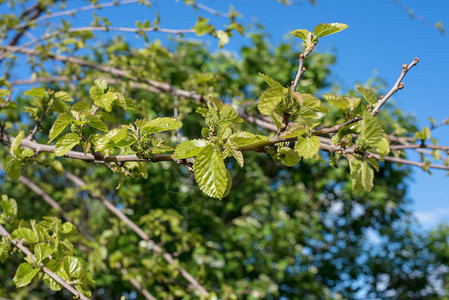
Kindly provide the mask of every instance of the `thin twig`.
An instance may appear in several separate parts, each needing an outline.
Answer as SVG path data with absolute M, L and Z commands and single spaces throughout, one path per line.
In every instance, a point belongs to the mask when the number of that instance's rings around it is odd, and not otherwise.
M 228 18 L 230 18 L 230 15 L 227 13 L 220 12 L 210 7 L 200 3 L 194 3 L 193 6 L 194 7 L 205 11 L 209 13 L 214 15 L 223 17 Z
M 15 27 L 18 29 L 46 20 L 53 18 L 64 16 L 72 16 L 77 13 L 95 9 L 99 9 L 107 7 L 117 6 L 125 4 L 137 3 L 141 0 L 124 0 L 119 2 L 115 1 L 99 4 L 88 5 L 83 7 L 72 9 L 56 12 L 37 18 L 36 18 L 31 22 L 29 21 L 21 23 Z
M 396 82 L 388 93 L 383 97 L 379 99 L 377 104 L 371 113 L 373 116 L 377 115 L 380 109 L 393 94 L 404 87 L 404 85 L 402 82 L 403 79 L 409 70 L 419 62 L 419 58 L 415 58 L 409 65 L 405 64 L 402 66 L 402 70 L 400 75 Z
M 44 265 L 44 264 L 40 263 L 39 266 L 42 270 L 45 273 L 63 287 L 70 292 L 76 297 L 78 297 L 83 300 L 88 300 L 90 299 L 78 291 L 64 280 Z M 38 262 L 35 256 L 27 247 L 25 247 L 21 241 L 11 238 L 11 236 L 7 230 L 0 224 L 0 235 L 4 237 L 9 238 L 12 244 L 17 248 L 23 252 L 26 256 L 31 257 L 34 262 Z

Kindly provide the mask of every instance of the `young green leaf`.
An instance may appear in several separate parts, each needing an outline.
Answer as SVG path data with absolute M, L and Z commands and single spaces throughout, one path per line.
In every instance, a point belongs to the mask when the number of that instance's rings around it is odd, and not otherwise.
M 221 109 L 219 113 L 220 115 L 220 124 L 223 125 L 229 124 L 232 123 L 238 123 L 243 122 L 243 119 L 239 117 L 237 111 L 230 105 L 225 104 Z
M 280 162 L 284 165 L 288 167 L 292 167 L 298 164 L 301 159 L 297 152 L 289 147 L 281 147 L 283 148 L 279 149 L 278 156 L 280 158 Z
M 24 136 L 24 132 L 22 129 L 16 137 L 11 144 L 10 149 L 10 153 L 15 156 L 22 140 Z
M 59 91 L 55 93 L 55 98 L 66 102 L 73 102 L 73 99 L 67 92 L 63 91 Z
M 11 218 L 15 218 L 17 215 L 17 203 L 14 199 L 10 198 L 9 199 L 6 195 L 2 195 L 2 199 L 0 202 L 2 209 L 2 213 L 7 217 Z
M 281 138 L 286 138 L 284 139 L 297 137 L 305 133 L 305 126 L 300 124 L 295 123 L 291 123 L 284 132 L 283 132 L 278 136 Z
M 49 132 L 49 143 L 59 135 L 66 127 L 70 122 L 71 119 L 70 116 L 65 113 L 61 114 L 60 114 L 54 123 Z
M 362 87 L 358 87 L 356 88 L 365 100 L 371 105 L 373 105 L 377 103 L 377 97 L 375 92 L 369 89 Z
M 31 283 L 31 282 L 40 270 L 39 268 L 34 268 L 31 264 L 27 263 L 21 263 L 14 276 L 13 281 L 15 284 L 17 288 L 24 287 Z
M 16 157 L 8 156 L 10 157 L 6 157 L 3 164 L 5 166 L 3 166 L 6 173 L 12 180 L 17 181 L 19 178 L 21 174 L 21 165 L 20 161 L 15 158 Z
M 327 36 L 341 31 L 347 28 L 349 26 L 348 25 L 340 23 L 323 23 L 316 26 L 313 31 L 314 35 L 319 38 L 320 37 Z
M 107 126 L 100 118 L 95 115 L 93 115 L 89 114 L 88 116 L 87 114 L 87 124 L 93 127 L 94 128 L 104 132 L 106 132 L 108 131 L 108 127 Z
M 313 136 L 309 138 L 305 138 L 299 137 L 297 142 L 295 146 L 295 150 L 298 151 L 299 155 L 306 159 L 314 157 L 318 152 L 320 148 L 320 141 L 318 137 L 317 136 Z
M 198 36 L 201 36 L 206 34 L 207 33 L 211 33 L 214 31 L 214 27 L 212 25 L 208 24 L 209 19 L 201 18 L 203 17 L 198 17 L 198 19 L 193 29 Z
M 61 233 L 64 234 L 73 234 L 77 233 L 77 229 L 76 228 L 72 223 L 68 222 L 64 222 L 61 227 Z
M 77 134 L 73 133 L 68 133 L 60 138 L 57 142 L 55 148 L 55 155 L 57 156 L 61 156 L 65 154 L 70 151 L 73 147 L 79 144 L 80 140 L 79 136 Z
M 364 187 L 362 183 L 362 180 L 361 161 L 357 159 L 354 157 L 348 157 L 350 168 L 351 179 L 353 188 L 353 192 L 356 196 L 362 193 L 364 189 Z
M 45 96 L 45 89 L 43 88 L 32 88 L 32 89 L 25 91 L 23 94 L 27 96 L 37 97 L 41 97 L 40 98 Z
M 208 141 L 201 139 L 196 139 L 194 140 L 190 140 L 180 143 L 176 148 L 174 152 L 174 155 L 175 159 L 183 159 L 195 156 L 206 146 L 210 144 Z
M 384 139 L 383 129 L 378 119 L 373 116 L 366 110 L 363 114 L 363 118 L 360 124 L 360 129 L 361 133 L 359 138 L 363 141 L 364 144 L 374 147 L 380 142 L 383 137 Z
M 101 88 L 97 85 L 94 85 L 89 91 L 90 96 L 92 100 L 93 100 L 95 105 L 104 109 L 109 113 L 112 109 L 112 104 L 117 98 L 116 94 L 113 91 L 109 90 L 106 92 L 103 91 L 105 90 Z
M 60 291 L 62 288 L 63 287 L 52 278 L 46 274 L 44 274 L 43 279 L 44 283 L 48 286 L 47 287 L 54 291 Z
M 264 74 L 260 73 L 259 74 L 271 88 L 282 88 L 282 86 L 279 82 L 272 78 Z
M 38 237 L 35 232 L 31 229 L 23 227 L 16 229 L 11 233 L 11 237 L 14 239 L 20 239 L 26 242 L 30 243 L 34 243 L 38 241 Z
M 308 30 L 304 29 L 299 29 L 289 32 L 294 36 L 303 40 L 304 41 L 306 41 L 310 35 L 310 32 Z
M 63 264 L 64 270 L 71 280 L 72 279 L 80 279 L 83 269 L 82 263 L 81 262 L 79 258 L 72 256 L 65 256 L 63 262 Z
M 350 103 L 348 99 L 334 95 L 330 94 L 325 94 L 323 95 L 322 95 L 324 99 L 333 105 L 342 110 L 346 110 L 350 108 Z
M 34 250 L 34 254 L 36 257 L 37 263 L 40 263 L 54 252 L 54 251 L 50 245 L 46 243 L 39 243 L 35 245 Z
M 258 107 L 259 110 L 262 114 L 269 115 L 273 112 L 276 107 L 281 101 L 283 96 L 284 88 L 280 87 L 275 87 L 277 88 L 270 88 L 262 93 L 262 94 L 259 100 Z
M 9 91 L 4 89 L 0 89 L 0 97 L 3 97 L 8 95 L 11 93 Z
M 367 192 L 370 192 L 371 191 L 373 187 L 374 173 L 373 169 L 370 167 L 367 161 L 363 161 L 361 166 L 362 184 L 364 188 Z
M 225 147 L 234 158 L 237 162 L 241 168 L 243 168 L 244 162 L 244 160 L 242 152 L 238 150 L 238 146 L 239 147 L 237 143 L 230 141 L 232 140 L 227 140 L 225 144 Z
M 222 30 L 218 30 L 216 33 L 217 38 L 218 36 L 219 42 L 219 48 L 221 48 L 229 42 L 230 35 L 229 37 L 229 35 L 226 31 Z
M 226 169 L 221 151 L 215 148 L 211 145 L 206 145 L 195 158 L 195 162 L 193 167 L 196 180 L 200 189 L 207 195 L 218 199 L 222 199 L 228 187 L 228 179 L 226 173 Z
M 156 133 L 170 130 L 174 130 L 180 128 L 182 125 L 182 123 L 172 118 L 165 117 L 163 118 L 159 118 L 152 120 L 149 121 L 144 124 L 141 129 L 147 133 L 148 134 Z
M 244 146 L 261 142 L 266 142 L 269 138 L 264 136 L 252 134 L 253 133 L 242 131 L 240 131 L 233 134 L 228 139 L 235 143 L 239 146 Z

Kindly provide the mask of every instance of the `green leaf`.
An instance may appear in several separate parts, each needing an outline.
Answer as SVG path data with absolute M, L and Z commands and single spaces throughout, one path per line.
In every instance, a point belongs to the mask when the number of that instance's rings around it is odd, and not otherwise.
M 239 146 L 244 146 L 261 142 L 266 142 L 269 138 L 264 136 L 252 134 L 253 133 L 242 131 L 240 131 L 233 134 L 228 139 L 235 143 Z
M 15 239 L 20 239 L 25 241 L 29 243 L 34 243 L 38 241 L 38 237 L 34 231 L 29 228 L 22 227 L 15 230 L 11 233 L 12 238 Z
M 61 227 L 61 233 L 64 234 L 73 234 L 77 233 L 77 229 L 76 228 L 72 223 L 68 222 L 64 222 Z
M 350 107 L 353 111 L 360 103 L 362 98 L 356 97 L 349 97 L 345 96 L 344 98 L 348 100 L 350 105 Z
M 207 140 L 200 139 L 196 139 L 194 140 L 190 140 L 180 143 L 176 148 L 174 152 L 174 155 L 175 159 L 183 159 L 191 157 L 198 155 L 201 150 L 206 146 L 210 144 Z
M 93 127 L 94 128 L 104 132 L 108 132 L 108 128 L 106 124 L 98 117 L 94 115 L 87 115 L 87 124 Z
M 427 127 L 423 127 L 422 131 L 418 132 L 415 133 L 414 137 L 421 140 L 425 140 L 431 137 L 431 132 L 429 128 Z
M 297 142 L 295 146 L 295 150 L 298 151 L 299 155 L 306 159 L 314 157 L 318 152 L 320 148 L 320 140 L 317 136 L 313 136 L 309 138 L 305 138 L 299 137 Z
M 72 256 L 65 256 L 63 262 L 63 267 L 65 271 L 70 278 L 71 279 L 80 279 L 83 269 L 83 267 L 81 262 L 79 258 Z
M 99 88 L 102 92 L 106 92 L 108 90 L 108 86 L 107 82 L 103 79 L 96 79 L 94 82 L 95 86 Z
M 31 283 L 31 282 L 36 275 L 40 270 L 39 268 L 34 268 L 31 264 L 27 263 L 21 263 L 14 276 L 13 281 L 15 284 L 17 288 L 24 287 Z
M 220 113 L 220 124 L 237 123 L 243 122 L 243 119 L 239 117 L 237 111 L 230 105 L 225 105 L 221 108 Z
M 358 87 L 356 88 L 365 100 L 371 105 L 372 105 L 376 104 L 378 100 L 375 92 L 369 89 L 362 87 Z
M 197 156 L 196 155 L 194 166 L 193 166 L 195 177 L 200 189 L 207 195 L 218 199 L 222 199 L 226 191 L 228 184 L 228 179 L 226 173 L 226 169 L 222 155 L 219 149 L 214 149 L 212 145 L 208 145 L 203 148 Z
M 6 157 L 3 164 L 5 165 L 3 166 L 6 173 L 12 180 L 17 181 L 19 178 L 21 174 L 21 164 L 19 160 L 18 160 L 14 157 Z
M 319 38 L 320 37 L 327 36 L 341 31 L 347 28 L 349 26 L 348 25 L 340 23 L 323 23 L 316 26 L 313 31 L 314 35 Z
M 357 159 L 353 157 L 348 157 L 350 168 L 351 179 L 353 188 L 353 192 L 356 196 L 362 193 L 364 189 L 364 187 L 362 183 L 362 177 L 361 164 L 360 160 Z
M 105 93 L 103 89 L 96 85 L 89 90 L 90 97 L 93 100 L 95 105 L 104 109 L 109 113 L 112 109 L 112 104 L 117 98 L 116 94 L 113 91 L 109 90 Z
M 59 91 L 55 93 L 55 98 L 66 102 L 73 102 L 73 98 L 68 93 L 64 91 Z
M 278 156 L 280 158 L 280 162 L 284 165 L 290 167 L 292 167 L 298 164 L 301 159 L 301 158 L 296 151 L 288 147 L 281 147 L 283 148 L 279 149 Z
M 66 127 L 70 122 L 71 120 L 70 116 L 64 113 L 62 114 L 60 114 L 54 123 L 49 132 L 49 143 L 59 135 Z
M 280 138 L 285 138 L 285 139 L 297 137 L 305 133 L 305 126 L 300 124 L 295 123 L 291 123 L 287 128 L 287 130 L 286 130 L 279 135 Z
M 360 131 L 361 131 L 359 139 L 361 139 L 364 144 L 374 147 L 380 142 L 383 137 L 384 139 L 383 129 L 378 119 L 371 115 L 369 112 L 365 111 L 363 114 L 363 118 L 360 124 Z
M 24 92 L 23 94 L 27 96 L 38 97 L 44 97 L 45 95 L 45 89 L 43 88 L 34 88 Z
M 55 155 L 57 156 L 61 156 L 65 154 L 70 151 L 73 147 L 79 144 L 80 140 L 79 136 L 77 134 L 73 133 L 69 133 L 67 134 L 62 136 L 57 142 L 55 148 Z
M 2 209 L 3 214 L 8 217 L 13 218 L 15 218 L 17 215 L 17 202 L 13 199 L 6 196 L 2 196 L 2 201 L 0 202 Z
M 330 94 L 326 94 L 322 95 L 324 99 L 333 105 L 342 110 L 346 110 L 350 108 L 350 104 L 349 100 L 343 97 L 338 96 Z
M 229 38 L 230 38 L 229 34 L 226 31 L 222 30 L 218 30 L 216 33 L 217 36 L 219 40 L 219 47 L 221 48 L 229 42 Z
M 304 29 L 299 29 L 289 32 L 296 37 L 302 39 L 304 41 L 305 41 L 309 38 L 310 34 L 310 32 L 308 30 Z
M 46 274 L 43 276 L 43 280 L 47 287 L 54 291 L 60 291 L 62 288 L 63 287 L 52 278 Z
M 371 191 L 373 187 L 374 173 L 373 169 L 370 167 L 367 161 L 363 161 L 361 166 L 362 184 L 364 188 L 367 192 L 370 192 Z
M 110 142 L 113 142 L 112 146 L 117 143 L 124 139 L 128 136 L 128 129 L 127 127 L 123 127 L 121 128 L 115 128 L 111 130 L 105 135 L 100 138 L 95 142 L 96 150 L 97 151 L 102 151 L 110 147 L 111 146 Z
M 264 74 L 260 73 L 259 74 L 271 88 L 282 88 L 282 86 L 279 82 L 272 78 Z
M 278 87 L 274 88 L 270 88 L 262 93 L 258 103 L 258 108 L 261 113 L 266 115 L 270 115 L 281 101 L 283 97 L 284 88 Z
M 145 131 L 148 134 L 156 133 L 170 130 L 174 130 L 180 128 L 182 125 L 182 123 L 172 118 L 165 117 L 163 118 L 159 118 L 146 122 L 144 126 L 143 125 L 141 129 Z
M 201 36 L 206 34 L 207 33 L 211 33 L 214 31 L 214 27 L 212 25 L 208 24 L 209 19 L 201 18 L 203 17 L 198 17 L 198 19 L 193 29 L 198 36 Z
M 50 245 L 46 243 L 39 243 L 35 245 L 34 250 L 34 254 L 36 257 L 37 263 L 40 263 L 54 252 L 54 251 Z
M 390 151 L 390 145 L 388 140 L 384 137 L 382 137 L 380 141 L 376 144 L 373 147 L 379 155 L 383 157 L 384 156 L 388 155 Z
M 3 97 L 9 95 L 10 92 L 9 91 L 4 89 L 0 89 L 0 97 Z
M 238 146 L 239 147 L 237 143 L 230 141 L 232 140 L 227 140 L 226 144 L 225 142 L 225 147 L 234 158 L 237 162 L 241 168 L 243 168 L 244 162 L 244 160 L 242 152 L 238 150 Z
M 11 144 L 10 149 L 10 153 L 15 156 L 17 153 L 17 149 L 18 151 L 21 142 L 24 136 L 24 132 L 22 129 L 16 137 Z

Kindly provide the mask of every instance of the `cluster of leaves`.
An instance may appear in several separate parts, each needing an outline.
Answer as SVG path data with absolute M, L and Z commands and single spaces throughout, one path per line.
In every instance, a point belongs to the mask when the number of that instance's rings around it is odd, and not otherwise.
M 86 262 L 81 258 L 77 256 L 77 252 L 73 245 L 68 238 L 78 233 L 74 225 L 68 222 L 62 223 L 57 217 L 44 217 L 44 220 L 38 222 L 32 219 L 29 223 L 17 219 L 18 206 L 15 200 L 4 195 L 1 195 L 1 205 L 2 211 L 0 215 L 0 224 L 8 224 L 13 230 L 11 234 L 11 239 L 19 241 L 28 248 L 35 257 L 27 256 L 24 258 L 26 262 L 21 263 L 14 276 L 13 280 L 17 288 L 28 286 L 35 278 L 42 280 L 49 289 L 56 291 L 60 291 L 63 287 L 47 274 L 43 272 L 43 268 L 48 268 L 69 284 L 74 286 L 78 291 L 89 297 L 91 293 L 88 287 L 94 285 L 94 281 L 90 273 L 86 268 Z M 3 263 L 12 252 L 13 247 L 10 239 L 4 236 L 0 244 L 0 259 Z

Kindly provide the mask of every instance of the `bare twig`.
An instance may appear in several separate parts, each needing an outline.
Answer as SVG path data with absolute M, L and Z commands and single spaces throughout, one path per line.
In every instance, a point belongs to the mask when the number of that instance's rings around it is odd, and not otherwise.
M 75 296 L 83 300 L 89 300 L 89 298 L 85 296 L 74 288 L 73 286 L 69 284 L 64 280 L 49 269 L 44 264 L 40 263 L 39 266 L 42 270 L 45 273 L 63 287 L 70 292 Z M 35 255 L 26 247 L 25 247 L 21 241 L 15 239 L 11 239 L 11 236 L 7 230 L 0 224 L 0 235 L 10 239 L 12 244 L 26 255 L 32 258 L 35 263 L 37 262 Z
M 103 196 L 97 192 L 96 194 L 89 190 L 90 195 L 94 198 L 100 200 L 107 209 L 121 220 L 139 236 L 142 240 L 146 241 L 151 249 L 156 253 L 161 254 L 166 261 L 170 264 L 174 264 L 175 262 L 174 258 L 170 254 L 166 252 L 150 238 L 150 236 L 145 232 L 136 224 L 125 215 L 122 211 L 117 208 L 111 203 Z M 205 288 L 191 275 L 182 267 L 177 267 L 183 277 L 202 295 L 207 297 L 210 295 Z M 70 172 L 66 172 L 66 177 L 74 183 L 79 187 L 82 188 L 86 185 L 84 181 L 80 178 Z
M 15 27 L 18 29 L 46 20 L 53 18 L 64 16 L 72 16 L 79 12 L 82 12 L 95 9 L 99 9 L 107 7 L 117 6 L 125 4 L 138 3 L 140 0 L 124 0 L 119 2 L 115 1 L 99 4 L 89 5 L 78 8 L 61 11 L 52 13 L 35 19 L 30 21 L 21 23 Z
M 227 13 L 220 12 L 212 8 L 201 3 L 194 3 L 193 6 L 194 7 L 205 11 L 209 13 L 214 15 L 223 17 L 228 18 L 230 18 L 230 15 Z
M 92 62 L 73 57 L 46 53 L 46 56 L 51 59 L 60 61 L 66 63 L 67 62 L 94 69 L 107 73 L 114 76 L 123 77 L 136 82 L 146 83 L 156 89 L 157 91 L 162 92 L 183 98 L 187 98 L 192 99 L 198 101 L 204 101 L 204 98 L 194 92 L 191 92 L 176 88 L 169 84 L 149 79 L 140 79 L 136 77 L 131 75 L 131 72 L 113 67 L 105 66 Z M 19 47 L 7 46 L 0 46 L 0 48 L 11 52 L 15 52 L 25 54 L 31 56 L 44 56 L 41 52 L 35 50 L 29 49 L 23 49 Z
M 373 116 L 377 115 L 380 109 L 393 94 L 404 87 L 404 85 L 402 82 L 403 79 L 409 70 L 419 62 L 419 58 L 415 58 L 409 65 L 405 64 L 402 66 L 402 70 L 400 75 L 396 82 L 391 89 L 385 96 L 380 98 L 377 103 L 377 104 L 371 113 Z

